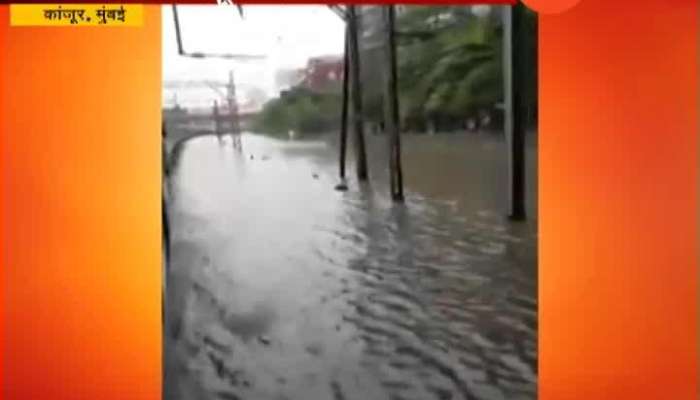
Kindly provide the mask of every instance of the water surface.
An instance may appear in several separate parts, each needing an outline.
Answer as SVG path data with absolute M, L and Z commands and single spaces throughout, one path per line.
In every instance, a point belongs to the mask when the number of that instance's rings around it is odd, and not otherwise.
M 244 134 L 242 153 L 233 149 L 228 138 L 202 137 L 188 141 L 177 150 L 170 186 L 171 256 L 167 309 L 165 394 L 168 399 L 360 399 L 535 399 L 537 342 L 536 175 L 534 146 L 528 152 L 528 223 L 513 223 L 502 217 L 506 206 L 505 145 L 497 137 L 470 135 L 406 136 L 403 141 L 406 204 L 396 206 L 388 198 L 385 138 L 369 136 L 371 183 L 360 185 L 350 178 L 348 192 L 333 191 L 337 178 L 336 150 L 324 141 L 291 142 Z M 352 177 L 355 168 L 350 164 L 347 174 Z

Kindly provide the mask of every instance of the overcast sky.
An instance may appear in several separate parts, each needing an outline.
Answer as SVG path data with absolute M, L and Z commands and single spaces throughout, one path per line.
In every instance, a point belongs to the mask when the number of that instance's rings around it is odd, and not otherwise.
M 163 6 L 163 76 L 165 80 L 186 79 L 209 79 L 226 80 L 230 69 L 235 68 L 237 82 L 254 84 L 269 92 L 273 90 L 274 74 L 277 69 L 304 66 L 309 57 L 330 54 L 343 54 L 343 21 L 325 6 L 279 6 L 258 5 L 244 7 L 244 19 L 241 19 L 235 7 L 219 6 L 178 6 L 184 51 L 192 52 L 263 54 L 267 59 L 244 62 L 218 59 L 192 59 L 178 56 L 172 10 L 171 6 Z

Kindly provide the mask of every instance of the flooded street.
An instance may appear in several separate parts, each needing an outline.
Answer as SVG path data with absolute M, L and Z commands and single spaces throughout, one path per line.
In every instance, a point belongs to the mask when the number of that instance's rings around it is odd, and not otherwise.
M 528 152 L 528 222 L 514 223 L 505 219 L 507 185 L 505 143 L 488 135 L 403 136 L 405 205 L 394 205 L 389 198 L 385 137 L 368 136 L 370 184 L 358 185 L 354 178 L 354 165 L 348 165 L 349 191 L 334 191 L 338 182 L 337 149 L 323 141 L 281 141 L 249 133 L 242 138 L 243 152 L 233 149 L 229 138 L 206 136 L 187 141 L 176 149 L 170 185 L 171 259 L 166 304 L 168 319 L 165 334 L 165 399 L 356 400 L 536 399 L 537 372 L 537 290 L 536 157 L 532 143 Z

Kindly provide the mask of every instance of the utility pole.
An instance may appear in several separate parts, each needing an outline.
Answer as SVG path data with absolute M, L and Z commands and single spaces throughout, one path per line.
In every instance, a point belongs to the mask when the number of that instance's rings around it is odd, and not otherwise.
M 215 100 L 213 104 L 213 116 L 215 124 L 215 131 L 216 135 L 220 138 L 222 132 L 221 125 L 221 121 L 219 111 L 218 102 Z
M 342 108 L 340 134 L 339 153 L 339 171 L 341 183 L 335 187 L 340 190 L 348 189 L 345 183 L 345 173 L 346 155 L 347 139 L 348 117 L 348 112 L 349 106 L 348 102 L 349 82 L 349 33 L 347 27 L 345 33 L 344 56 L 342 98 Z
M 227 88 L 227 99 L 229 111 L 229 117 L 232 135 L 233 145 L 240 150 L 240 143 L 241 145 L 240 136 L 241 132 L 240 129 L 238 107 L 233 69 L 229 73 L 229 82 Z
M 357 176 L 359 181 L 366 181 L 368 177 L 367 158 L 365 144 L 362 105 L 362 91 L 360 69 L 360 54 L 358 42 L 358 17 L 355 5 L 347 5 L 347 26 L 349 37 L 349 47 L 351 79 L 352 118 L 355 138 L 354 138 L 356 158 L 356 168 Z
M 398 95 L 397 80 L 396 52 L 395 31 L 395 10 L 393 5 L 383 6 L 384 44 L 384 50 L 385 54 L 384 61 L 384 113 L 385 127 L 389 141 L 389 166 L 391 195 L 393 200 L 399 202 L 403 201 L 403 185 L 401 161 L 400 138 L 400 125 Z
M 504 59 L 503 68 L 504 72 L 505 128 L 508 156 L 509 188 L 509 218 L 516 220 L 524 220 L 526 215 L 525 208 L 525 128 L 523 111 L 522 84 L 522 39 L 520 38 L 522 21 L 522 5 L 518 3 L 504 9 Z

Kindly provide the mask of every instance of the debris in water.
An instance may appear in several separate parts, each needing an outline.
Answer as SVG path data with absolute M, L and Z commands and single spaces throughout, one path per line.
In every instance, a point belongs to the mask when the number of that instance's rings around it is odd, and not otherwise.
M 312 344 L 305 347 L 306 352 L 313 356 L 318 356 L 322 354 L 323 352 L 323 348 L 318 344 Z
M 272 342 L 271 341 L 269 337 L 263 335 L 258 337 L 258 341 L 262 344 L 267 346 L 268 345 Z
M 314 179 L 318 179 L 319 177 L 320 176 L 316 173 L 313 173 L 312 176 Z
M 346 183 L 345 182 L 341 182 L 335 186 L 335 190 L 342 191 L 347 191 L 348 189 L 348 187 Z
M 334 380 L 330 383 L 331 389 L 333 393 L 333 399 L 336 400 L 345 400 L 345 396 L 344 395 L 340 385 L 338 382 Z

